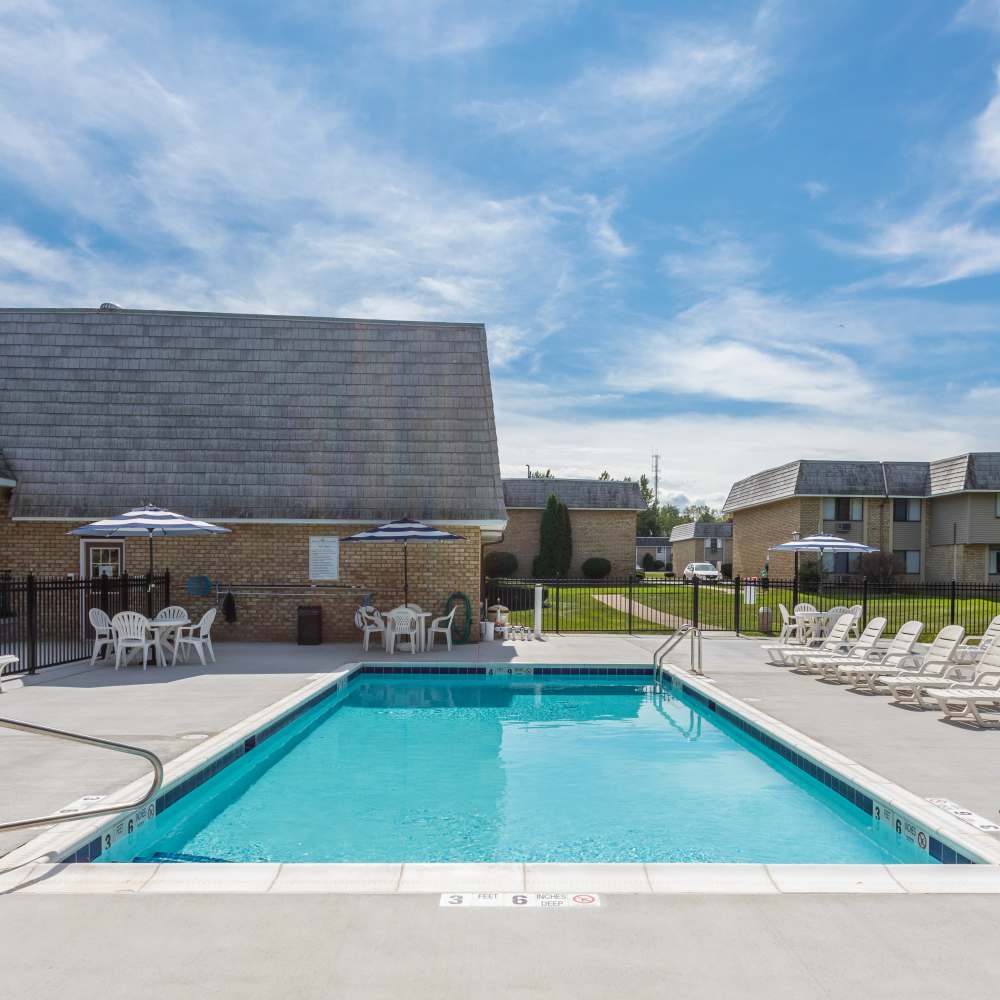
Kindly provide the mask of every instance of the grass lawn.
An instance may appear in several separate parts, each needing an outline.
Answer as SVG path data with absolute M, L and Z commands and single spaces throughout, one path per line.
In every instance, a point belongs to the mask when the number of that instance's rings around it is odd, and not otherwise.
M 628 614 L 597 599 L 603 595 L 628 595 L 630 590 L 635 603 L 684 621 L 694 618 L 694 588 L 681 582 L 649 580 L 636 582 L 631 588 L 597 583 L 593 585 L 547 585 L 547 599 L 543 614 L 543 632 L 627 632 L 655 632 L 668 631 L 670 626 L 642 618 L 636 607 L 630 624 Z M 941 628 L 950 623 L 951 605 L 949 597 L 900 594 L 882 594 L 874 592 L 869 595 L 866 620 L 876 616 L 885 616 L 888 620 L 886 635 L 894 634 L 903 622 L 913 619 L 925 622 L 924 639 L 928 641 Z M 706 629 L 734 630 L 735 606 L 732 584 L 706 585 L 698 587 L 698 623 Z M 774 586 L 765 591 L 757 589 L 752 604 L 744 604 L 740 593 L 740 632 L 759 635 L 757 609 L 764 605 L 771 609 L 772 632 L 780 629 L 779 602 L 792 608 L 794 595 L 790 588 Z M 971 635 L 981 634 L 995 615 L 1000 614 L 1000 600 L 977 598 L 955 600 L 955 620 Z M 821 610 L 861 602 L 854 590 L 820 596 L 800 590 L 799 601 L 812 603 Z M 533 625 L 533 610 L 512 612 L 512 623 Z

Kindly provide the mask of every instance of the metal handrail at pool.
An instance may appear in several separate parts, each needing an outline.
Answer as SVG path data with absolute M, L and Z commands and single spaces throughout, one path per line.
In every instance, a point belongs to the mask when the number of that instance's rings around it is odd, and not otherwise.
M 686 638 L 690 638 L 690 659 L 689 668 L 691 673 L 703 676 L 702 659 L 702 634 L 700 629 L 690 624 L 682 626 L 675 632 L 654 652 L 652 660 L 654 671 L 654 683 L 660 683 L 662 678 L 663 662 L 664 658 Z
M 48 825 L 113 814 L 138 808 L 150 801 L 160 789 L 164 776 L 163 765 L 158 755 L 142 748 L 89 736 L 9 719 L 0 718 L 0 727 L 34 735 L 49 736 L 66 741 L 80 743 L 144 758 L 150 762 L 154 770 L 153 782 L 142 798 L 134 802 L 68 813 L 60 813 L 19 821 L 0 823 L 0 832 L 18 830 L 36 826 Z

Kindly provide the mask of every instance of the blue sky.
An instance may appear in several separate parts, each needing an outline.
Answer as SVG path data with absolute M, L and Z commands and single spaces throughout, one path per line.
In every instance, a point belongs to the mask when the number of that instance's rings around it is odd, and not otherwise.
M 527 462 L 566 475 L 639 475 L 660 452 L 664 498 L 721 500 L 734 478 L 797 457 L 915 459 L 998 448 L 1000 313 L 1000 0 L 673 2 L 382 0 L 118 4 L 15 0 L 0 5 L 0 296 L 4 305 L 93 305 L 108 299 L 136 307 L 484 321 L 490 333 L 502 470 L 517 475 Z

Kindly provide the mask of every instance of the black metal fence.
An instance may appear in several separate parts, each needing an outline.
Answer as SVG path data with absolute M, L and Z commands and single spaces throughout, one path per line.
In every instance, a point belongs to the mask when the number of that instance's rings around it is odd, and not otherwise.
M 120 611 L 135 610 L 150 617 L 170 602 L 170 583 L 169 572 L 151 578 L 147 575 L 81 580 L 67 578 L 15 577 L 9 574 L 0 574 L 0 655 L 15 655 L 19 662 L 2 670 L 6 674 L 58 665 L 90 657 L 93 647 L 94 633 L 87 616 L 91 608 L 100 608 L 112 617 Z
M 667 632 L 689 623 L 710 631 L 730 631 L 740 634 L 773 634 L 781 629 L 780 604 L 791 612 L 797 603 L 810 603 L 818 610 L 861 605 L 863 622 L 880 615 L 887 619 L 886 634 L 891 635 L 906 621 L 919 620 L 931 635 L 947 624 L 961 624 L 969 635 L 982 635 L 992 618 L 1000 613 L 1000 585 L 947 582 L 919 584 L 842 581 L 807 587 L 794 580 L 724 580 L 716 582 L 629 578 L 598 580 L 557 580 L 501 579 L 487 581 L 486 600 L 489 605 L 500 604 L 511 610 L 513 623 L 529 625 L 533 622 L 535 584 L 543 585 L 542 629 L 548 632 Z

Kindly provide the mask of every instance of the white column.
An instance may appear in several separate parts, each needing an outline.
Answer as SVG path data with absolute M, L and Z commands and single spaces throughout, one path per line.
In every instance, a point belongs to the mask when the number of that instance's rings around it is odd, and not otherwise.
M 542 636 L 542 620 L 543 598 L 543 589 L 541 585 L 536 584 L 534 590 L 534 637 L 539 640 Z

